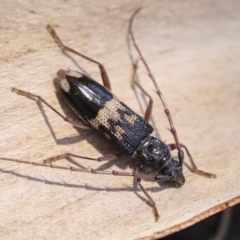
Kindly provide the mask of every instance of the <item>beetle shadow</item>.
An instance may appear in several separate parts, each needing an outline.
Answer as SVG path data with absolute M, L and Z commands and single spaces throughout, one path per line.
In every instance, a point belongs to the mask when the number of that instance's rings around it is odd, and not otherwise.
M 68 188 L 85 189 L 91 191 L 108 191 L 119 192 L 126 191 L 133 192 L 134 190 L 135 189 L 131 186 L 124 185 L 123 187 L 115 188 L 108 187 L 106 186 L 102 187 L 92 186 L 88 184 L 83 183 L 81 184 L 76 184 L 68 183 L 64 181 L 52 181 L 42 177 L 43 178 L 34 177 L 29 175 L 25 175 L 17 172 L 13 170 L 6 170 L 2 168 L 0 168 L 0 172 L 5 174 L 9 174 L 19 178 L 26 179 L 30 181 L 38 182 L 49 185 L 64 187 Z M 166 188 L 163 187 L 159 188 L 159 186 L 155 186 L 157 187 L 147 187 L 144 189 L 150 192 L 157 192 L 165 190 Z M 141 189 L 138 188 L 136 191 L 138 192 L 142 192 Z
M 33 176 L 26 175 L 19 173 L 16 172 L 12 170 L 5 170 L 1 168 L 0 167 L 0 172 L 6 174 L 10 174 L 16 177 L 29 180 L 30 181 L 38 182 L 49 185 L 53 186 L 78 189 L 83 189 L 88 191 L 109 192 L 134 192 L 140 200 L 146 204 L 151 207 L 150 203 L 146 197 L 139 194 L 139 192 L 143 192 L 139 188 L 135 190 L 133 187 L 128 187 L 130 186 L 125 185 L 122 187 L 115 188 L 107 187 L 97 187 L 86 184 L 73 184 L 62 181 L 51 181 L 47 179 L 43 178 L 31 177 Z M 159 187 L 151 187 L 149 188 L 145 188 L 146 191 L 151 192 L 158 192 L 164 190 L 164 188 L 159 189 Z
M 6 174 L 10 174 L 14 176 L 19 178 L 26 179 L 29 181 L 32 181 L 53 186 L 78 189 L 83 189 L 88 191 L 109 192 L 134 192 L 140 200 L 144 202 L 146 204 L 151 207 L 151 205 L 147 198 L 145 196 L 141 196 L 144 194 L 139 194 L 143 191 L 139 188 L 134 190 L 134 187 L 132 187 L 125 185 L 122 187 L 115 188 L 109 187 L 103 186 L 105 187 L 98 187 L 83 183 L 81 184 L 76 184 L 68 183 L 64 181 L 52 181 L 45 178 L 40 178 L 22 174 L 14 171 L 12 170 L 7 170 L 0 168 L 0 172 Z M 144 188 L 147 192 L 159 192 L 165 190 L 164 186 L 160 188 L 158 186 L 154 187 L 150 187 Z M 78 162 L 77 165 L 79 165 Z

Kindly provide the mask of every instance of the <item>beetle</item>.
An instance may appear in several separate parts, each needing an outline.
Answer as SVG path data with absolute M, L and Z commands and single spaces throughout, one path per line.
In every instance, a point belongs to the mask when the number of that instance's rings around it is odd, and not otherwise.
M 96 159 L 68 153 L 55 156 L 47 159 L 42 163 L 21 160 L 1 157 L 2 160 L 13 161 L 23 163 L 82 172 L 89 172 L 99 174 L 110 174 L 120 176 L 133 176 L 135 182 L 141 189 L 149 201 L 154 213 L 155 221 L 159 219 L 159 214 L 155 202 L 147 192 L 141 183 L 141 179 L 146 180 L 151 180 L 159 183 L 166 182 L 173 183 L 176 187 L 180 187 L 185 183 L 185 179 L 182 170 L 184 159 L 184 149 L 189 157 L 193 172 L 208 178 L 215 178 L 216 175 L 199 170 L 196 165 L 187 147 L 179 141 L 178 135 L 173 123 L 172 117 L 164 97 L 154 77 L 135 40 L 132 29 L 133 19 L 140 10 L 140 7 L 132 15 L 129 22 L 129 35 L 138 54 L 145 67 L 150 78 L 155 86 L 157 93 L 161 100 L 170 125 L 170 130 L 176 143 L 167 144 L 161 140 L 151 135 L 154 129 L 149 122 L 152 110 L 153 102 L 151 97 L 138 82 L 134 83 L 148 96 L 149 101 L 144 118 L 137 114 L 115 96 L 111 91 L 110 81 L 104 66 L 99 62 L 74 50 L 64 45 L 52 27 L 47 24 L 47 30 L 61 49 L 75 54 L 93 63 L 98 65 L 103 83 L 103 85 L 99 84 L 88 76 L 76 71 L 59 69 L 57 73 L 58 81 L 62 95 L 70 107 L 77 115 L 79 119 L 74 119 L 63 115 L 48 103 L 40 96 L 34 94 L 20 89 L 14 88 L 12 90 L 19 94 L 30 97 L 42 102 L 58 114 L 62 119 L 79 128 L 86 129 L 90 128 L 94 129 L 104 137 L 120 154 L 107 154 Z M 116 159 L 119 155 L 132 156 L 133 154 L 138 161 L 138 167 L 130 173 L 126 172 L 110 171 L 102 171 L 94 169 L 83 169 L 72 167 L 65 167 L 52 164 L 55 161 L 70 156 L 92 160 L 103 161 L 108 161 Z M 178 159 L 174 159 L 169 152 L 175 149 L 178 151 Z

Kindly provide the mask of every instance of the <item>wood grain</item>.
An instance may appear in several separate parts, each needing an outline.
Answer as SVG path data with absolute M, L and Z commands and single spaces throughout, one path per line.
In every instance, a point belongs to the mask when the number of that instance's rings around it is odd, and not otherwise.
M 199 168 L 217 174 L 217 179 L 206 179 L 189 172 L 187 157 L 184 172 L 187 183 L 179 189 L 162 186 L 149 182 L 142 182 L 155 201 L 162 217 L 155 223 L 151 210 L 140 191 L 138 196 L 133 193 L 131 178 L 74 173 L 8 162 L 0 161 L 1 177 L 0 200 L 0 239 L 96 239 L 134 239 L 138 238 L 153 239 L 182 229 L 215 213 L 240 202 L 240 153 L 239 149 L 240 135 L 240 50 L 239 46 L 240 32 L 240 4 L 238 0 L 184 1 L 90 1 L 49 1 L 45 3 L 38 1 L 1 1 L 0 16 L 0 97 L 1 156 L 38 161 L 51 156 L 69 151 L 78 154 L 95 157 L 115 151 L 93 131 L 83 130 L 79 131 L 61 120 L 55 113 L 34 101 L 11 92 L 11 87 L 17 87 L 40 95 L 64 114 L 73 115 L 57 92 L 54 79 L 59 68 L 86 71 L 100 83 L 98 68 L 82 59 L 70 55 L 64 56 L 44 27 L 50 23 L 61 37 L 65 44 L 103 63 L 108 71 L 114 93 L 138 113 L 142 115 L 146 106 L 146 101 L 139 91 L 131 88 L 132 66 L 131 59 L 137 59 L 135 51 L 129 48 L 127 42 L 127 30 L 129 18 L 136 8 L 143 6 L 142 10 L 135 20 L 134 27 L 135 36 L 166 98 L 181 141 L 189 147 Z M 154 86 L 146 75 L 146 71 L 140 63 L 138 74 L 141 83 L 153 97 L 154 101 L 153 125 L 156 130 L 154 134 L 171 143 L 173 139 L 167 128 L 168 123 L 162 109 L 161 103 L 154 92 Z M 129 172 L 128 159 L 124 157 L 110 163 L 97 163 L 85 160 L 77 161 L 80 166 L 104 169 L 109 168 Z M 57 164 L 67 165 L 72 163 L 61 161 Z

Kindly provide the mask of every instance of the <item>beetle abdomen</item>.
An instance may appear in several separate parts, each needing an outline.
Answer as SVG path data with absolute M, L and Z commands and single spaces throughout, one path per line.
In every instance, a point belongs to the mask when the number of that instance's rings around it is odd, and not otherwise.
M 88 77 L 74 71 L 68 71 L 65 76 L 65 79 L 61 79 L 60 82 L 62 92 L 70 106 L 79 116 L 82 120 L 95 129 L 122 154 L 127 155 L 132 155 L 142 140 L 148 136 L 153 130 L 152 126 L 146 122 L 143 118 L 134 112 L 128 107 L 120 101 L 107 89 Z

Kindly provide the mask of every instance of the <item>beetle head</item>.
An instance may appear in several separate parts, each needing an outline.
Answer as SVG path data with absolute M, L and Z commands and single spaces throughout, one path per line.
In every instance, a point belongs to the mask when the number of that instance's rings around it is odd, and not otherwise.
M 177 187 L 181 187 L 185 182 L 185 178 L 182 171 L 182 166 L 180 166 L 178 161 L 177 161 L 172 158 L 170 160 L 162 170 L 162 174 L 166 176 L 169 176 L 170 179 L 168 180 L 171 182 Z

